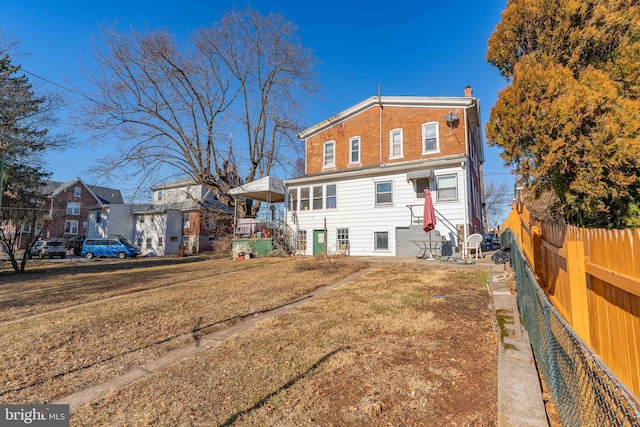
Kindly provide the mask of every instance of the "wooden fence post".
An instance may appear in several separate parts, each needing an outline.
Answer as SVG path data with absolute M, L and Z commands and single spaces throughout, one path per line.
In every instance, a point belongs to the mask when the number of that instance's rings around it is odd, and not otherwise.
M 583 242 L 579 241 L 565 241 L 564 246 L 566 250 L 566 268 L 569 281 L 570 299 L 570 306 L 569 310 L 571 317 L 571 325 L 574 331 L 589 347 L 591 345 L 588 296 Z
M 545 274 L 544 269 L 542 258 L 542 236 L 541 227 L 536 225 L 537 226 L 531 226 L 531 254 L 533 258 L 531 261 L 533 264 L 534 273 L 538 282 L 541 287 L 545 288 L 549 285 L 547 282 L 547 278 Z

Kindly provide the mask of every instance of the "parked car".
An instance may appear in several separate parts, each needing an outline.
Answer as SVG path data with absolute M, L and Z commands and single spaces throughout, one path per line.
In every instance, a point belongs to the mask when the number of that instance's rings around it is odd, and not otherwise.
M 500 237 L 495 233 L 485 233 L 483 239 L 483 247 L 491 249 L 496 249 L 501 247 L 502 246 Z
M 141 250 L 127 239 L 122 237 L 120 238 L 94 239 L 89 239 L 85 240 L 82 246 L 81 255 L 90 259 L 96 256 L 105 257 L 117 257 L 122 259 L 128 257 L 134 258 L 141 254 Z
M 73 250 L 74 255 L 78 256 L 80 255 L 82 250 L 82 246 L 86 238 L 85 236 L 77 236 L 72 238 L 71 238 L 66 241 L 66 247 L 71 250 Z
M 44 240 L 36 241 L 26 254 L 28 259 L 35 257 L 39 257 L 40 259 L 47 258 L 59 257 L 62 259 L 66 258 L 67 250 L 63 241 Z

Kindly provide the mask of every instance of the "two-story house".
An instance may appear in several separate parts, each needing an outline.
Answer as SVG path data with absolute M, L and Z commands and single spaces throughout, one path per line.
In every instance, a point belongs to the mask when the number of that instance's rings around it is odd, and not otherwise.
M 424 205 L 424 188 L 431 190 L 436 216 L 436 232 L 446 240 L 445 252 L 455 253 L 469 234 L 482 231 L 482 180 L 483 146 L 479 100 L 472 96 L 471 87 L 466 87 L 464 97 L 429 97 L 385 96 L 371 97 L 301 132 L 298 136 L 306 145 L 305 176 L 284 181 L 287 188 L 287 223 L 297 234 L 297 252 L 303 254 L 334 253 L 345 252 L 352 255 L 415 256 L 420 248 L 413 243 L 417 233 L 424 233 L 420 224 Z
M 121 236 L 126 237 L 141 247 L 143 255 L 165 255 L 178 253 L 181 244 L 187 253 L 196 253 L 211 249 L 216 237 L 219 216 L 231 217 L 233 211 L 219 202 L 205 186 L 196 183 L 191 179 L 181 179 L 152 188 L 152 203 L 147 204 L 97 205 L 91 208 L 88 237 L 98 237 Z M 217 218 L 213 211 L 218 212 Z
M 86 184 L 79 178 L 65 182 L 46 180 L 41 190 L 48 199 L 48 217 L 50 221 L 43 233 L 40 229 L 34 230 L 34 234 L 44 239 L 57 239 L 66 240 L 78 236 L 85 235 L 87 231 L 89 207 L 93 206 L 99 203 L 105 205 L 123 203 L 123 199 L 120 190 L 99 186 Z M 21 231 L 18 241 L 18 247 L 22 248 L 30 238 L 31 230 L 29 226 L 25 226 Z

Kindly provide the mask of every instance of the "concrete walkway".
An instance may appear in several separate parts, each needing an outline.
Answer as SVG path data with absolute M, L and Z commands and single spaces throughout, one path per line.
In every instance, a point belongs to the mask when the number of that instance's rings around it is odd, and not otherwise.
M 498 362 L 498 427 L 548 427 L 549 425 L 543 401 L 540 383 L 528 335 L 521 324 L 516 296 L 511 293 L 504 272 L 494 272 L 489 275 L 489 286 L 493 296 L 496 313 L 508 335 L 499 342 Z M 495 266 L 494 270 L 503 269 L 503 266 Z

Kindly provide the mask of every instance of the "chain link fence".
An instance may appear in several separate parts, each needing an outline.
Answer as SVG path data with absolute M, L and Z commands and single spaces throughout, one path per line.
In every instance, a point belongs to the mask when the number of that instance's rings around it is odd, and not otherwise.
M 524 324 L 530 339 L 541 376 L 559 413 L 559 417 L 563 426 L 636 426 L 640 427 L 640 415 L 633 396 L 596 355 L 581 340 L 553 307 L 539 286 L 511 230 L 507 230 L 503 239 L 510 245 L 511 263 L 516 275 L 517 299 Z

